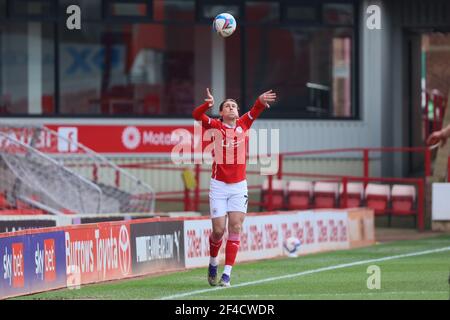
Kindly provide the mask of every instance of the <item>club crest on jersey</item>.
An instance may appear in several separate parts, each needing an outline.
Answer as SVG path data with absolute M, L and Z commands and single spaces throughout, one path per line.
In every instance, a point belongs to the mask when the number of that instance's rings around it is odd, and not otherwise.
M 222 147 L 227 147 L 225 148 L 234 147 L 238 147 L 241 143 L 242 141 L 243 143 L 243 140 L 231 141 L 226 142 L 226 141 L 224 138 L 222 141 Z

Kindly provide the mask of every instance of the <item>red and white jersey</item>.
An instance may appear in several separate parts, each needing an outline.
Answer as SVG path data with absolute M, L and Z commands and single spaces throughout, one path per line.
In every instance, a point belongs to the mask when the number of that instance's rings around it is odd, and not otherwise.
M 207 131 L 206 136 L 212 137 L 214 141 L 212 153 L 214 161 L 212 167 L 212 178 L 227 183 L 237 183 L 246 179 L 246 156 L 248 144 L 248 132 L 253 122 L 261 113 L 267 107 L 257 99 L 250 111 L 246 113 L 236 120 L 236 125 L 232 127 L 218 119 L 209 118 L 205 113 L 209 108 L 208 103 L 205 103 L 196 108 L 193 112 L 194 119 L 202 122 L 202 129 Z M 204 130 L 203 135 L 205 136 Z

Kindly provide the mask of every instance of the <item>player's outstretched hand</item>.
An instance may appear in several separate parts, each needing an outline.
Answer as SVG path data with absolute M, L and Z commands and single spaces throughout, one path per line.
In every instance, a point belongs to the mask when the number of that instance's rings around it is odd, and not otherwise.
M 440 146 L 444 146 L 446 144 L 447 140 L 448 137 L 445 135 L 444 130 L 440 130 L 432 133 L 427 140 L 427 145 L 431 146 L 435 145 L 440 142 Z
M 261 103 L 267 105 L 270 103 L 275 101 L 276 99 L 276 93 L 271 90 L 265 92 L 259 96 L 259 99 Z
M 210 108 L 211 107 L 214 105 L 214 99 L 211 93 L 210 92 L 209 88 L 206 89 L 207 97 L 206 99 L 205 97 L 205 102 L 207 102 Z

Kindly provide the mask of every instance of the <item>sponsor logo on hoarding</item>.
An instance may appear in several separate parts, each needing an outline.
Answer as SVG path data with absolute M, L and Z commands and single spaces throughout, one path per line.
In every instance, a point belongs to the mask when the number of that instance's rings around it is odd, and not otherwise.
M 305 243 L 307 244 L 311 244 L 315 242 L 314 230 L 313 226 L 310 221 L 306 221 L 304 227 L 306 235 L 306 239 Z
M 282 242 L 290 237 L 297 237 L 301 242 L 300 253 L 303 254 L 344 248 L 348 248 L 347 213 L 332 212 L 315 213 L 308 211 L 291 214 L 284 214 L 264 216 L 249 216 L 245 221 L 241 232 L 239 253 L 237 257 L 238 261 L 242 261 L 274 257 L 283 253 Z M 209 252 L 208 237 L 211 231 L 210 222 L 200 221 L 185 221 L 186 255 L 186 267 L 196 267 L 208 264 Z
M 24 258 L 23 243 L 12 243 L 11 247 L 12 249 L 11 253 L 8 251 L 8 247 L 5 247 L 5 252 L 2 259 L 3 265 L 3 279 L 6 280 L 10 287 L 19 288 L 24 286 Z
M 101 227 L 94 229 L 89 228 L 77 230 L 66 231 L 65 235 L 67 276 L 73 273 L 80 273 L 82 278 L 87 275 L 86 281 L 96 280 L 98 275 L 102 279 L 116 278 L 121 275 L 125 276 L 131 273 L 131 249 L 129 232 L 126 225 L 116 226 Z
M 13 287 L 18 288 L 23 287 L 24 285 L 24 256 L 23 243 L 13 243 L 12 246 L 12 283 Z
M 44 247 L 42 248 L 39 242 L 36 244 L 35 255 L 34 253 L 35 261 L 35 273 L 41 280 L 45 280 L 46 282 L 50 282 L 56 280 L 56 267 L 55 246 L 54 239 L 45 239 L 44 242 Z
M 181 142 L 184 144 L 185 139 L 190 140 L 190 145 L 196 146 L 202 142 L 200 137 L 195 137 L 194 125 L 164 125 L 142 126 L 108 125 L 79 125 L 69 126 L 54 124 L 50 124 L 45 126 L 66 138 L 54 139 L 49 135 L 44 135 L 43 139 L 47 136 L 45 148 L 38 148 L 40 151 L 54 153 L 81 152 L 76 149 L 76 143 L 69 143 L 72 141 L 82 144 L 99 153 L 171 153 L 174 146 Z
M 80 269 L 82 273 L 94 271 L 94 241 L 92 240 L 71 241 L 71 237 L 70 232 L 65 232 L 66 258 L 67 274 L 70 274 L 76 271 L 74 266 L 76 266 Z
M 118 237 L 113 236 L 113 230 L 111 227 L 110 230 L 109 237 L 104 238 L 100 237 L 100 230 L 96 228 L 95 233 L 97 256 L 97 271 L 103 273 L 103 278 L 110 271 L 119 269 L 119 260 L 121 261 L 120 268 L 122 275 L 128 275 L 130 268 L 130 256 L 131 258 L 130 239 L 126 226 L 121 225 Z
M 36 129 L 32 128 L 10 128 L 7 127 L 0 129 L 0 131 L 8 135 L 12 139 L 20 141 L 21 143 L 29 145 L 33 140 L 33 146 L 41 150 L 45 150 L 51 147 L 52 143 L 51 136 L 40 130 L 36 132 Z M 0 137 L 0 145 L 5 148 L 11 146 L 11 140 L 7 139 L 3 137 Z
M 28 220 L 14 220 L 0 221 L 0 233 L 7 232 L 13 232 L 28 229 L 34 229 L 48 227 L 55 227 L 56 225 L 56 221 L 54 220 L 37 220 L 32 219 Z
M 62 287 L 66 284 L 66 270 L 64 246 L 64 231 L 57 231 L 55 232 L 36 233 L 17 236 L 0 238 L 1 263 L 0 264 L 1 275 L 0 292 L 0 299 L 11 296 Z
M 245 228 L 241 234 L 240 241 L 240 246 L 239 251 L 248 251 L 249 249 L 249 243 L 248 232 L 245 231 L 244 232 Z
M 328 240 L 328 229 L 326 223 L 325 225 L 323 220 L 317 220 L 318 233 L 318 242 L 320 243 L 327 242 Z
M 274 224 L 270 223 L 269 223 L 264 225 L 264 227 L 266 235 L 266 241 L 265 248 L 267 249 L 278 248 L 279 245 L 278 240 L 278 230 L 277 228 Z
M 119 236 L 119 261 L 120 269 L 123 275 L 127 275 L 130 273 L 131 269 L 131 253 L 130 238 L 126 226 L 122 225 L 120 229 Z
M 137 237 L 136 240 L 136 262 L 145 262 L 155 260 L 165 259 L 169 259 L 177 257 L 178 261 L 180 258 L 180 244 L 181 232 L 177 231 L 171 234 L 157 235 Z
M 106 272 L 114 269 L 118 269 L 118 245 L 117 238 L 113 237 L 112 230 L 111 228 L 109 237 L 105 238 L 100 238 L 100 230 L 96 228 L 95 234 L 97 253 L 97 272 L 103 272 L 104 277 L 106 276 Z
M 11 287 L 12 283 L 12 254 L 8 254 L 8 247 L 5 247 L 5 252 L 2 258 L 3 268 L 4 272 L 3 273 L 3 279 L 8 281 L 8 282 Z
M 297 222 L 296 222 L 294 223 L 293 224 L 293 233 L 299 240 L 300 238 L 301 243 L 304 243 L 304 239 L 305 235 L 304 231 L 304 227 L 302 226 Z
M 282 235 L 283 239 L 284 240 L 292 236 L 292 232 L 290 228 L 288 228 L 288 224 L 286 223 L 282 223 L 281 226 Z
M 162 271 L 175 268 L 185 268 L 185 255 L 188 255 L 185 251 L 185 242 L 184 221 L 164 221 L 162 222 L 156 222 L 138 223 L 130 225 L 131 237 L 133 272 L 135 274 Z
M 123 130 L 122 135 L 122 143 L 124 147 L 132 151 L 142 145 L 147 146 L 173 146 L 180 142 L 183 143 L 183 137 L 179 135 L 179 130 L 175 130 L 167 132 L 154 130 L 145 130 L 141 132 L 137 127 L 133 126 L 128 126 Z M 186 131 L 190 139 L 192 139 L 192 135 L 189 131 L 183 130 Z M 194 143 L 195 142 L 199 143 L 195 139 Z
M 56 278 L 56 265 L 55 246 L 54 239 L 47 239 L 45 240 L 44 241 L 44 265 L 45 281 L 54 281 Z
M 141 141 L 141 134 L 139 130 L 135 127 L 129 126 L 124 129 L 122 135 L 122 142 L 124 146 L 128 149 L 133 150 L 137 148 L 140 145 Z
M 329 221 L 328 219 L 329 224 L 329 228 L 330 232 L 329 241 L 332 242 L 337 242 L 338 240 L 338 228 L 336 225 L 334 220 L 330 219 Z
M 201 257 L 202 255 L 202 239 L 201 235 L 197 235 L 196 230 L 192 229 L 187 231 L 187 248 L 188 246 L 187 257 L 190 258 Z
M 59 127 L 57 132 L 58 132 L 59 137 L 58 138 L 57 148 L 58 152 L 77 152 L 78 148 L 78 128 L 74 127 Z
M 208 228 L 203 230 L 203 247 L 202 245 L 203 251 L 203 255 L 206 256 L 210 256 L 210 250 L 209 239 L 212 232 L 212 228 Z M 224 247 L 223 245 L 222 250 L 224 250 L 225 246 Z
M 250 234 L 251 244 L 250 249 L 251 251 L 262 250 L 263 248 L 263 232 L 259 230 L 257 225 L 251 225 L 249 229 L 250 230 Z

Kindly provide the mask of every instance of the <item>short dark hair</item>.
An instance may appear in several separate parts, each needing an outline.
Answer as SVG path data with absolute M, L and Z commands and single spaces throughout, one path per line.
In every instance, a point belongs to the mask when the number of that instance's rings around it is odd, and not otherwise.
M 238 111 L 240 110 L 239 106 L 236 100 L 229 98 L 227 99 L 226 99 L 220 103 L 219 107 L 219 111 L 222 111 L 223 109 L 224 104 L 228 101 L 232 101 L 232 102 L 236 103 Z

